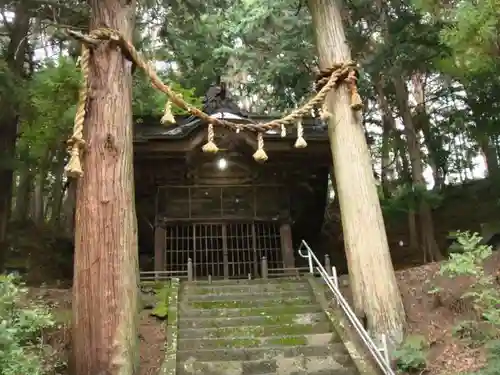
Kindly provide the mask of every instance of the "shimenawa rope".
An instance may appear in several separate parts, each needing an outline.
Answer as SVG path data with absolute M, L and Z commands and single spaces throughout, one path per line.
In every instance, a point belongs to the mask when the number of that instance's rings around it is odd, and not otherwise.
M 264 150 L 264 142 L 262 134 L 272 129 L 279 129 L 283 134 L 283 127 L 297 122 L 297 132 L 298 138 L 295 147 L 307 147 L 303 134 L 303 127 L 300 121 L 315 107 L 322 104 L 321 118 L 325 119 L 330 116 L 326 108 L 325 99 L 328 93 L 342 81 L 348 82 L 351 93 L 351 107 L 355 110 L 361 110 L 362 102 L 356 87 L 356 64 L 352 61 L 335 65 L 327 71 L 321 71 L 318 83 L 322 85 L 317 93 L 302 106 L 282 118 L 263 123 L 240 124 L 212 117 L 187 103 L 180 94 L 176 93 L 159 78 L 152 64 L 146 61 L 130 42 L 124 39 L 122 35 L 117 31 L 105 28 L 101 28 L 91 31 L 87 37 L 75 31 L 68 30 L 68 34 L 82 41 L 82 52 L 80 64 L 83 75 L 83 81 L 79 96 L 73 134 L 68 143 L 70 159 L 65 169 L 68 177 L 81 177 L 83 174 L 80 157 L 84 149 L 83 130 L 88 95 L 90 48 L 84 40 L 107 40 L 116 42 L 120 47 L 125 55 L 137 66 L 144 70 L 151 81 L 153 86 L 167 95 L 168 99 L 165 108 L 165 113 L 162 119 L 162 123 L 175 123 L 171 110 L 173 104 L 208 123 L 208 143 L 202 148 L 207 152 L 217 152 L 218 148 L 215 144 L 214 126 L 222 126 L 237 132 L 244 130 L 258 133 L 257 138 L 258 148 L 254 155 L 255 160 L 264 161 L 268 158 Z

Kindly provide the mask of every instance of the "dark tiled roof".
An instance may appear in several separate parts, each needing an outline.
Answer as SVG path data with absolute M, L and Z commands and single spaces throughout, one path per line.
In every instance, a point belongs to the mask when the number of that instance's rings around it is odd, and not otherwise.
M 155 116 L 143 116 L 135 118 L 134 131 L 134 139 L 137 141 L 144 141 L 158 139 L 182 139 L 188 136 L 199 127 L 206 126 L 205 122 L 197 118 L 190 116 L 176 116 L 176 124 L 168 126 L 160 124 L 160 118 Z M 310 118 L 303 119 L 304 135 L 306 138 L 319 139 L 328 139 L 327 128 L 326 124 L 318 118 Z M 263 116 L 257 116 L 243 117 L 240 115 L 236 115 L 229 111 L 222 109 L 214 112 L 213 116 L 222 117 L 234 122 L 240 123 L 257 122 L 267 122 L 276 118 L 275 117 Z M 271 131 L 265 134 L 267 138 L 280 137 L 280 131 Z M 294 136 L 295 132 L 288 134 Z

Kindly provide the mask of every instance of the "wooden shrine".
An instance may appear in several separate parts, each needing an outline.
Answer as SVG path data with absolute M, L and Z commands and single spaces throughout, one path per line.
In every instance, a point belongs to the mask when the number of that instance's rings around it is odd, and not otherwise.
M 217 154 L 205 154 L 201 148 L 207 141 L 207 125 L 195 117 L 177 116 L 175 125 L 161 125 L 158 118 L 141 118 L 136 121 L 134 141 L 134 156 L 137 211 L 142 270 L 166 271 L 173 275 L 185 272 L 189 258 L 193 263 L 194 278 L 234 278 L 259 277 L 259 260 L 266 255 L 269 268 L 282 269 L 295 267 L 294 241 L 311 240 L 318 236 L 323 221 L 331 157 L 326 125 L 318 118 L 308 118 L 303 120 L 304 136 L 309 146 L 301 149 L 294 148 L 296 129 L 289 128 L 284 138 L 279 131 L 270 131 L 264 135 L 265 150 L 270 159 L 263 163 L 256 162 L 252 156 L 256 149 L 256 135 L 246 132 L 235 132 L 217 127 L 215 141 L 220 150 Z M 217 86 L 207 92 L 203 111 L 213 116 L 240 123 L 251 122 L 267 122 L 273 118 L 245 113 Z

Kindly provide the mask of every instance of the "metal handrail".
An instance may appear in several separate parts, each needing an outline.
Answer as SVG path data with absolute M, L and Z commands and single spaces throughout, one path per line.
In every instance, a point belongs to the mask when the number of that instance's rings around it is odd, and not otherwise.
M 338 281 L 336 275 L 335 268 L 333 267 L 333 277 L 330 276 L 307 243 L 303 239 L 298 250 L 299 255 L 303 258 L 308 260 L 309 272 L 313 275 L 315 267 L 330 289 L 338 303 L 355 329 L 355 330 L 377 364 L 385 375 L 395 375 L 395 373 L 391 367 L 390 364 L 387 347 L 382 348 L 378 348 L 353 311 L 349 304 L 343 296 L 338 287 Z M 382 341 L 385 342 L 385 336 L 383 336 Z M 305 247 L 306 253 L 302 252 Z M 384 354 L 381 353 L 383 350 Z

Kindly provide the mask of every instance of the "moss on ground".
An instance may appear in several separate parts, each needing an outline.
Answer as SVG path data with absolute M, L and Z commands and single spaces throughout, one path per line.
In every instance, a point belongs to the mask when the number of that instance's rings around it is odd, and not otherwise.
M 239 301 L 234 301 L 230 300 L 226 301 L 196 301 L 191 303 L 193 308 L 204 309 L 231 309 L 259 307 L 261 308 L 270 307 L 275 307 L 292 306 L 303 305 L 311 303 L 310 297 L 298 297 L 291 299 L 273 300 Z
M 307 345 L 308 343 L 306 337 L 302 336 L 284 336 L 286 337 L 281 337 L 273 338 L 266 340 L 265 344 L 268 345 L 292 346 L 298 346 Z
M 275 336 L 294 335 L 309 334 L 314 331 L 314 325 L 307 324 L 284 324 L 286 325 L 272 326 L 250 326 L 234 327 L 220 328 L 209 333 L 208 336 L 211 338 L 236 337 L 264 337 Z
M 215 345 L 218 348 L 251 348 L 259 346 L 261 342 L 259 339 L 249 338 L 238 338 L 234 339 L 226 339 L 216 340 Z
M 288 292 L 300 290 L 306 290 L 308 289 L 303 289 L 295 283 L 285 283 L 283 284 L 278 284 L 278 286 L 269 286 L 264 284 L 260 285 L 256 285 L 251 287 L 244 287 L 246 286 L 228 288 L 213 286 L 190 287 L 186 288 L 190 294 L 195 295 L 214 295 L 237 294 L 239 293 L 246 294 L 271 293 Z

